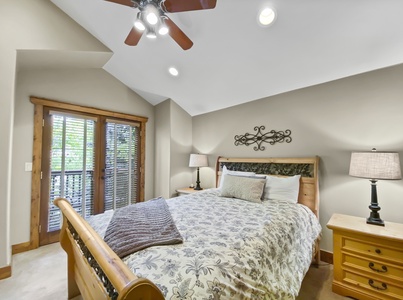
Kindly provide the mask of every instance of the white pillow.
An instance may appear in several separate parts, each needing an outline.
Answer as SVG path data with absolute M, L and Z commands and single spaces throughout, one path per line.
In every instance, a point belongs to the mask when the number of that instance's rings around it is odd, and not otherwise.
M 298 203 L 299 188 L 300 180 L 301 175 L 295 175 L 291 177 L 279 177 L 267 175 L 266 180 L 266 184 L 263 196 L 263 200 L 283 200 L 288 201 L 292 203 Z
M 225 165 L 224 165 L 222 169 L 222 171 L 220 181 L 218 188 L 221 189 L 223 185 L 224 181 L 224 179 L 225 175 L 242 176 L 254 176 L 255 174 L 254 172 L 250 172 L 236 171 L 232 171 L 227 169 Z

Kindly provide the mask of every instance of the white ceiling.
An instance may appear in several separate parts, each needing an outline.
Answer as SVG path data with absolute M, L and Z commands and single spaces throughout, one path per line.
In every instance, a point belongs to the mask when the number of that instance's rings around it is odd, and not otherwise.
M 131 47 L 123 43 L 131 29 L 138 10 L 125 6 L 101 0 L 51 0 L 62 10 L 114 52 L 112 58 L 104 65 L 104 69 L 155 106 L 169 97 L 193 116 L 305 87 L 397 64 L 403 63 L 403 1 L 397 0 L 217 0 L 216 9 L 167 14 L 195 44 L 190 50 L 183 51 L 169 35 L 150 40 L 143 36 L 137 46 Z M 258 25 L 256 15 L 265 4 L 277 10 L 277 18 L 275 24 L 265 28 Z M 177 78 L 168 74 L 169 66 L 176 66 L 181 74 Z

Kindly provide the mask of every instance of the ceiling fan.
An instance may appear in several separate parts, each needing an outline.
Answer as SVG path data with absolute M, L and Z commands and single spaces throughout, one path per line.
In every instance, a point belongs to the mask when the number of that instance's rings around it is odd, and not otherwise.
M 136 46 L 145 31 L 147 37 L 152 39 L 157 37 L 157 32 L 161 35 L 169 34 L 183 50 L 188 50 L 193 46 L 193 42 L 188 37 L 166 14 L 171 13 L 182 12 L 196 10 L 213 9 L 216 5 L 216 0 L 105 0 L 107 1 L 139 9 L 136 20 L 133 27 L 125 40 L 125 44 L 132 46 Z

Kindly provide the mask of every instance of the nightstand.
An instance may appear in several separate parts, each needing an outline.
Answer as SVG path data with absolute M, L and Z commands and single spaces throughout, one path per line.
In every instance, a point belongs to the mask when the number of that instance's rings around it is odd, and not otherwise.
M 177 195 L 180 196 L 194 193 L 199 192 L 204 190 L 194 190 L 194 188 L 180 188 L 182 189 L 178 189 L 175 191 L 179 194 Z
M 403 299 L 403 224 L 385 222 L 385 227 L 381 226 L 366 224 L 366 219 L 362 218 L 338 214 L 334 214 L 328 222 L 327 227 L 333 230 L 333 249 L 334 277 L 332 287 L 333 292 L 345 296 L 353 297 L 361 300 L 394 299 Z

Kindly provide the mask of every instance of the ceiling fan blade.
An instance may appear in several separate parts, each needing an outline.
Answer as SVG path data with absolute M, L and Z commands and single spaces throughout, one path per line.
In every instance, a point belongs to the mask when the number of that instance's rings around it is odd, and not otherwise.
M 176 12 L 180 12 L 196 10 L 211 9 L 215 8 L 217 0 L 166 0 L 162 3 L 167 12 L 171 12 L 172 13 Z
M 138 43 L 142 35 L 142 32 L 140 32 L 133 27 L 127 37 L 125 41 L 125 45 L 126 44 L 130 46 L 136 46 Z
M 166 25 L 169 29 L 169 34 L 178 44 L 183 50 L 187 50 L 191 48 L 193 45 L 193 43 L 186 35 L 170 18 L 166 18 L 165 23 Z
M 131 7 L 135 6 L 134 5 L 132 1 L 130 0 L 104 0 L 106 1 L 115 3 L 128 6 Z

